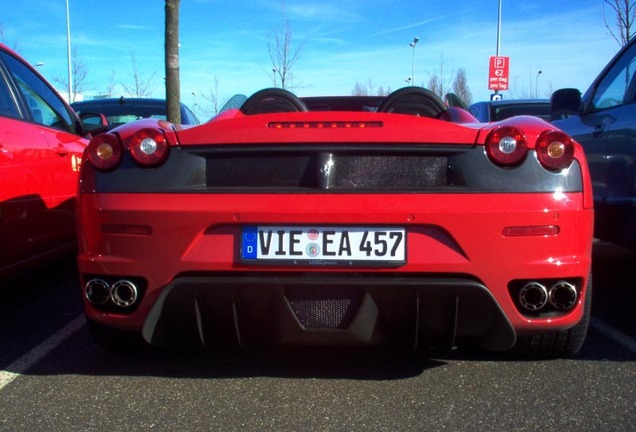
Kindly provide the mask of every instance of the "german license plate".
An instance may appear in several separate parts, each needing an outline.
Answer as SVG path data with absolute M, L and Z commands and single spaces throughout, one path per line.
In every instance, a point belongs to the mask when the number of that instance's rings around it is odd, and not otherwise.
M 279 226 L 245 226 L 242 232 L 241 256 L 244 261 L 255 263 L 329 265 L 400 265 L 406 263 L 406 237 L 404 228 L 388 227 L 333 227 Z

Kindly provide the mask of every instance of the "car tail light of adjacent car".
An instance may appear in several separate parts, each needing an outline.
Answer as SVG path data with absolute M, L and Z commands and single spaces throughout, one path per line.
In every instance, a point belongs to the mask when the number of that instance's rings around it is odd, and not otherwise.
M 122 147 L 117 137 L 111 134 L 103 133 L 105 134 L 100 134 L 91 139 L 87 149 L 87 157 L 91 164 L 98 169 L 106 171 L 112 169 L 118 165 L 122 157 Z
M 137 131 L 131 138 L 129 142 L 130 153 L 134 160 L 141 165 L 149 167 L 157 166 L 164 162 L 168 155 L 169 149 L 168 143 L 164 135 L 160 130 L 147 128 Z
M 559 131 L 548 131 L 540 135 L 536 147 L 537 156 L 540 163 L 547 169 L 556 171 L 564 169 L 570 165 L 574 158 L 574 145 L 572 139 L 564 133 Z
M 511 166 L 516 165 L 523 161 L 527 153 L 527 145 L 526 138 L 523 132 L 516 128 L 511 126 L 503 126 L 491 131 L 486 140 L 486 150 L 487 154 L 492 161 L 498 165 L 505 166 Z

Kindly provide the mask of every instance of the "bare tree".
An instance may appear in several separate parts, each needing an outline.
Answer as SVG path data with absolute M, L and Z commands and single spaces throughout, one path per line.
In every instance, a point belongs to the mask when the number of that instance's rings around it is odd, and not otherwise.
M 9 45 L 5 38 L 4 29 L 4 25 L 1 21 L 0 24 L 0 43 L 4 44 Z M 19 52 L 20 50 L 20 42 L 16 39 L 15 38 L 11 45 L 11 47 L 14 51 Z
M 211 115 L 217 115 L 223 103 L 219 96 L 219 84 L 218 79 L 215 75 L 214 80 L 214 87 L 207 92 L 201 95 L 205 100 L 211 103 L 212 107 L 212 111 Z M 207 118 L 207 113 L 205 113 L 205 114 Z
M 353 97 L 354 96 L 368 96 L 369 94 L 369 89 L 367 88 L 365 84 L 361 84 L 357 81 L 352 92 Z
M 632 27 L 636 18 L 636 2 L 633 0 L 603 0 L 603 12 L 605 25 L 609 32 L 621 47 L 627 44 L 627 43 L 633 35 L 632 31 Z M 615 16 L 615 28 L 609 25 L 605 13 L 605 5 L 607 5 L 613 12 Z
M 440 78 L 435 73 L 430 76 L 428 83 L 427 88 L 440 97 L 442 97 L 447 93 L 446 88 L 443 83 L 442 79 Z
M 117 73 L 113 70 L 109 76 L 105 91 L 105 93 L 108 97 L 112 97 L 114 89 L 116 86 L 115 75 Z
M 179 14 L 180 0 L 165 0 L 165 54 L 166 86 L 167 120 L 176 124 L 181 124 L 180 101 L 180 78 L 179 55 Z
M 465 70 L 462 68 L 458 69 L 458 70 L 453 83 L 453 91 L 468 107 L 472 102 L 472 94 L 468 86 Z
M 132 77 L 132 84 L 127 84 L 123 83 L 122 85 L 128 96 L 141 98 L 144 97 L 148 97 L 152 95 L 154 88 L 152 81 L 156 73 L 152 74 L 146 79 L 140 71 L 136 59 L 134 52 L 130 51 L 133 70 Z
M 274 87 L 280 83 L 280 87 L 284 89 L 289 88 L 289 83 L 292 77 L 291 72 L 292 68 L 299 58 L 306 41 L 301 42 L 295 49 L 292 42 L 293 35 L 289 21 L 285 15 L 285 5 L 283 1 L 283 9 L 282 28 L 272 31 L 268 36 L 268 50 L 272 66 L 272 70 L 274 81 Z
M 444 66 L 443 55 L 441 56 L 439 74 L 438 76 L 435 72 L 430 75 L 429 81 L 427 87 L 430 90 L 441 98 L 443 98 L 445 94 L 450 92 L 451 84 L 452 80 L 444 80 Z
M 390 93 L 390 89 L 385 91 L 383 86 L 380 86 L 377 90 L 375 89 L 371 79 L 368 79 L 367 84 L 362 84 L 357 81 L 352 92 L 352 96 L 369 96 L 371 95 L 384 96 L 389 93 Z
M 85 88 L 86 82 L 86 78 L 88 74 L 88 69 L 78 53 L 77 47 L 74 47 L 72 54 L 72 65 L 71 69 L 72 75 L 72 87 L 69 102 L 71 103 L 76 101 L 78 95 L 82 95 L 87 88 Z M 66 79 L 57 77 L 53 80 L 68 90 L 68 78 Z

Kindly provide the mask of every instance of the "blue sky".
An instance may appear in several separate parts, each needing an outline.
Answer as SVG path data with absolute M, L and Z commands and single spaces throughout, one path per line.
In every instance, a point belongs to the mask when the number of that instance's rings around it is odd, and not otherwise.
M 491 92 L 487 87 L 489 57 L 496 54 L 498 0 L 286 0 L 283 14 L 282 0 L 181 0 L 180 19 L 180 61 L 182 100 L 204 116 L 211 111 L 209 99 L 212 94 L 224 101 L 236 93 L 249 94 L 274 84 L 268 46 L 272 33 L 281 30 L 283 15 L 289 22 L 293 37 L 293 51 L 303 43 L 298 62 L 293 66 L 291 90 L 300 95 L 349 95 L 357 83 L 392 91 L 404 86 L 414 67 L 416 84 L 426 85 L 434 73 L 449 85 L 459 68 L 464 69 L 474 101 L 489 99 Z M 505 99 L 533 95 L 548 97 L 551 91 L 564 87 L 586 88 L 619 47 L 607 30 L 603 18 L 603 0 L 502 0 L 500 56 L 510 56 L 510 90 L 503 92 Z M 103 93 L 114 83 L 113 96 L 120 96 L 124 91 L 120 84 L 132 84 L 134 56 L 140 77 L 150 83 L 155 97 L 164 97 L 164 0 L 69 0 L 71 44 L 87 70 L 84 86 L 86 95 Z M 31 63 L 43 63 L 38 70 L 56 86 L 67 77 L 66 0 L 31 0 L 20 2 L 0 0 L 3 40 Z M 409 45 L 415 36 L 420 39 L 414 50 Z

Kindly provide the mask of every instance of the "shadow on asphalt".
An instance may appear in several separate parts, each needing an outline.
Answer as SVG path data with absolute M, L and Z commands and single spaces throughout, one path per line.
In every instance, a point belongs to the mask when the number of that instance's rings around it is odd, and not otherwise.
M 467 344 L 450 352 L 399 353 L 382 350 L 364 350 L 290 349 L 265 352 L 244 352 L 234 355 L 216 355 L 208 351 L 195 350 L 187 351 L 171 351 L 147 350 L 124 353 L 111 353 L 98 348 L 93 342 L 87 329 L 83 327 L 80 331 L 26 373 L 45 376 L 66 375 L 162 377 L 190 379 L 228 379 L 258 377 L 274 377 L 296 379 L 344 379 L 376 381 L 399 380 L 420 376 L 434 369 L 456 363 L 479 362 L 509 364 L 529 364 L 533 362 L 551 362 L 562 363 L 564 368 L 578 362 L 636 362 L 636 355 L 617 344 L 610 341 L 592 329 L 582 350 L 577 357 L 570 359 L 519 359 L 506 354 L 487 352 Z
M 459 349 L 444 352 L 428 351 L 421 353 L 398 353 L 385 350 L 321 349 L 293 349 L 220 356 L 207 351 L 165 351 L 151 350 L 117 354 L 103 351 L 94 344 L 85 326 L 26 373 L 32 375 L 152 376 L 180 378 L 236 378 L 269 376 L 291 378 L 378 380 L 398 380 L 420 375 L 430 370 L 456 362 L 505 362 L 509 363 L 535 361 L 563 362 L 592 361 L 636 362 L 636 355 L 608 338 L 592 327 L 582 350 L 575 359 L 539 360 L 525 360 L 498 353 L 486 352 L 469 344 L 460 345 Z M 636 274 L 636 252 L 607 243 L 597 241 L 594 246 L 593 259 L 594 292 L 593 315 L 608 323 L 622 332 L 633 337 L 633 309 L 636 305 L 632 283 Z M 14 306 L 24 307 L 21 295 L 14 294 L 9 297 Z M 64 278 L 64 271 L 58 274 L 52 271 L 49 276 L 56 285 Z M 77 316 L 77 304 L 71 310 Z M 72 288 L 66 295 L 76 295 Z M 54 324 L 53 329 L 62 327 Z

